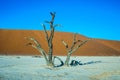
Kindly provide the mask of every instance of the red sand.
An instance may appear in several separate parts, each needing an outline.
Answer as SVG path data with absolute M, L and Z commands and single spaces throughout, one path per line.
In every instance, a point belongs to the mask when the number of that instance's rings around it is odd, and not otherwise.
M 37 39 L 41 44 L 43 48 L 47 51 L 48 50 L 44 32 L 42 31 L 23 30 L 0 30 L 0 55 L 39 55 L 40 53 L 35 49 L 30 46 L 26 46 L 26 45 L 29 41 L 24 38 L 26 37 L 33 37 Z M 93 40 L 92 40 L 88 42 L 77 50 L 73 55 L 86 56 L 119 56 L 120 54 L 120 41 L 115 41 L 105 40 L 95 39 Z M 73 34 L 71 33 L 59 32 L 55 32 L 55 34 L 53 42 L 54 51 L 54 55 L 64 55 L 68 54 L 66 52 L 65 46 L 64 46 L 61 41 L 63 40 L 69 44 L 69 47 L 72 43 L 73 38 Z M 80 35 L 79 36 L 78 34 L 77 39 L 84 40 L 88 39 L 87 37 Z

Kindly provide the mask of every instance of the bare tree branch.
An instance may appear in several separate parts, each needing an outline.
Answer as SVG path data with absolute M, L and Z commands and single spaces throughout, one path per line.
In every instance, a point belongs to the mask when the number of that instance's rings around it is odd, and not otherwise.
M 44 34 L 45 32 L 47 42 L 49 42 L 49 39 L 48 34 L 46 28 L 46 27 L 43 23 L 42 25 L 44 29 Z
M 59 27 L 63 26 L 60 24 L 56 24 L 55 23 L 54 28 L 58 26 Z
M 47 62 L 48 62 L 47 55 L 45 51 L 44 51 L 39 43 L 36 39 L 32 37 L 28 37 L 27 39 L 32 41 L 36 44 L 29 43 L 28 45 L 29 45 L 36 49 L 40 52 L 41 52 L 41 53 L 44 57 L 46 61 Z
M 55 16 L 56 13 L 54 12 L 50 12 L 50 13 L 52 17 L 51 21 L 49 22 L 53 24 Z
M 76 40 L 76 34 L 77 36 L 76 32 L 73 36 L 73 42 L 71 47 L 70 50 L 72 50 L 77 43 Z
M 28 37 L 29 40 L 33 41 L 36 45 L 37 47 L 41 47 L 41 46 L 38 41 L 34 38 L 32 37 Z
M 64 41 L 62 39 L 62 42 L 65 46 L 68 52 L 68 44 Z
M 71 54 L 75 52 L 78 48 L 85 44 L 88 40 L 86 40 L 84 41 L 77 46 L 77 47 L 72 50 Z
M 51 27 L 50 34 L 50 38 L 49 36 L 50 43 L 52 41 L 54 34 L 54 26 L 53 26 L 55 15 L 55 11 L 54 13 L 50 12 L 50 13 L 52 17 L 51 21 L 50 22 L 50 29 Z

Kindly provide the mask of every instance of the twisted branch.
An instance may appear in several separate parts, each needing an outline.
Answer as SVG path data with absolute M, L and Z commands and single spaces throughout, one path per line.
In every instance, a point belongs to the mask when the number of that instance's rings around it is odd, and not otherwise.
M 56 56 L 54 56 L 53 63 L 55 59 L 55 58 L 59 60 L 61 64 L 54 67 L 60 67 L 64 65 L 64 62 L 61 60 L 62 59 Z
M 36 49 L 40 52 L 41 52 L 42 56 L 44 56 L 45 60 L 48 61 L 46 52 L 44 50 L 36 39 L 32 37 L 27 37 L 26 39 L 33 41 L 35 44 L 31 43 L 26 44 L 29 45 Z

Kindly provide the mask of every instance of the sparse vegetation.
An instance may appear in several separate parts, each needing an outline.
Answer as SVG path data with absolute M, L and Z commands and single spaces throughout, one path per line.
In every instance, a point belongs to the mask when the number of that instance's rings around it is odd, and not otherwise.
M 80 40 L 76 40 L 76 35 L 78 34 L 74 34 L 72 46 L 69 48 L 67 43 L 64 41 L 61 42 L 65 45 L 67 52 L 67 56 L 65 62 L 65 63 L 58 57 L 57 56 L 53 56 L 53 42 L 52 44 L 55 30 L 55 27 L 60 26 L 62 25 L 58 24 L 55 24 L 54 26 L 54 22 L 55 14 L 57 13 L 53 12 L 50 12 L 51 17 L 52 17 L 50 21 L 46 21 L 44 22 L 50 25 L 50 29 L 49 32 L 50 32 L 49 34 L 47 29 L 46 31 L 46 27 L 45 24 L 42 24 L 43 28 L 44 28 L 44 32 L 46 37 L 46 39 L 48 46 L 48 50 L 49 48 L 48 53 L 43 49 L 41 45 L 35 38 L 31 37 L 27 37 L 28 40 L 33 41 L 27 44 L 28 45 L 29 45 L 38 50 L 42 55 L 45 59 L 46 61 L 47 66 L 54 67 L 59 67 L 65 65 L 65 66 L 69 66 L 70 64 L 69 65 L 70 57 L 70 56 L 84 44 L 89 40 L 82 41 Z M 55 66 L 54 63 L 55 58 L 59 60 L 61 63 L 60 65 Z

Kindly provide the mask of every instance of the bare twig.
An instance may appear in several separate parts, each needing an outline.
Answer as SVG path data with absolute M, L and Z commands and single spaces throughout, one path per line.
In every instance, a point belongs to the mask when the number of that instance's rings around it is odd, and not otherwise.
M 68 46 L 68 44 L 64 41 L 62 39 L 62 42 L 65 46 L 67 50 L 68 51 L 69 51 Z

